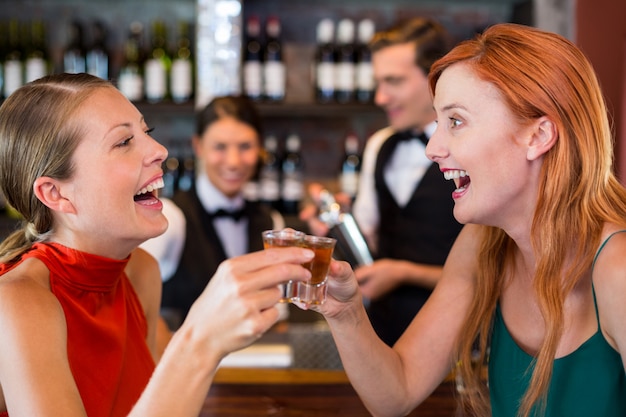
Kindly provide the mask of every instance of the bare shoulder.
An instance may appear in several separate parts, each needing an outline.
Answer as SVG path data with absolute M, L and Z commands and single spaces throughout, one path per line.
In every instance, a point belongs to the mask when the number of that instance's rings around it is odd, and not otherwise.
M 622 325 L 626 320 L 626 305 L 623 301 L 623 296 L 626 292 L 626 243 L 626 231 L 609 231 L 604 236 L 593 269 L 593 283 L 602 330 L 610 344 L 621 352 L 626 352 L 626 328 Z
M 49 271 L 43 262 L 35 258 L 31 258 L 24 261 L 17 266 L 0 277 L 0 314 L 9 312 L 9 309 L 26 310 L 25 313 L 51 307 L 60 308 L 58 301 L 51 291 L 49 281 Z
M 147 286 L 149 288 L 155 285 L 161 286 L 161 280 L 159 266 L 156 259 L 146 251 L 140 248 L 136 248 L 131 254 L 131 256 L 125 271 L 136 292 L 139 293 Z

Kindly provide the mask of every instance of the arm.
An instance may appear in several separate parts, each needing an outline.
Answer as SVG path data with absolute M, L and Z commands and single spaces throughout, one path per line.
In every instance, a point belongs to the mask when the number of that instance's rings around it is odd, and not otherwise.
M 473 274 L 478 242 L 475 226 L 466 226 L 453 246 L 440 282 L 426 304 L 420 311 L 410 326 L 393 348 L 388 347 L 376 335 L 370 324 L 362 303 L 356 280 L 345 263 L 332 263 L 328 297 L 325 304 L 315 308 L 326 317 L 342 359 L 343 364 L 352 384 L 372 414 L 376 416 L 394 416 L 406 414 L 427 398 L 450 372 L 454 362 L 454 346 L 466 311 L 473 296 Z
M 402 284 L 409 284 L 423 287 L 433 289 L 441 277 L 443 267 L 434 265 L 419 264 L 404 260 L 386 259 L 380 259 L 369 265 L 363 266 L 355 270 L 355 274 L 356 278 L 359 283 L 363 296 L 373 300 L 391 291 Z

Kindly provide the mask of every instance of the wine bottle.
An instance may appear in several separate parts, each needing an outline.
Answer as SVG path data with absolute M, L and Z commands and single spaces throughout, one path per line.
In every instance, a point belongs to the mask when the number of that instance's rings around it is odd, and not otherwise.
M 334 31 L 334 22 L 330 19 L 323 19 L 317 24 L 316 37 L 317 45 L 315 55 L 315 82 L 316 100 L 320 103 L 329 103 L 334 101 L 335 91 L 335 84 L 334 80 L 335 64 L 336 59 L 335 54 L 335 48 L 333 43 Z
M 267 41 L 264 50 L 263 75 L 264 98 L 269 101 L 281 101 L 285 98 L 286 78 L 286 72 L 283 57 L 282 43 L 280 38 L 281 34 L 281 27 L 279 19 L 274 16 L 268 18 L 266 25 L 266 35 Z
M 50 62 L 46 45 L 45 28 L 43 21 L 39 20 L 32 20 L 30 27 L 30 40 L 27 52 L 25 66 L 25 74 L 24 81 L 27 83 L 47 75 L 50 71 Z
M 182 160 L 179 169 L 179 176 L 177 186 L 178 189 L 184 191 L 189 191 L 193 186 L 195 182 L 195 157 L 193 151 L 190 147 L 185 147 L 181 155 Z
M 281 186 L 282 212 L 287 215 L 298 215 L 300 203 L 304 196 L 303 171 L 303 163 L 301 153 L 301 140 L 297 134 L 292 134 L 287 137 L 285 148 L 286 152 L 282 160 L 282 181 Z
M 178 188 L 179 174 L 179 170 L 180 162 L 177 154 L 174 149 L 170 148 L 171 149 L 170 153 L 168 157 L 163 163 L 163 176 L 164 186 L 159 195 L 168 198 L 172 198 L 176 192 Z
M 154 103 L 162 101 L 168 96 L 168 80 L 171 67 L 171 58 L 168 52 L 167 43 L 167 31 L 165 23 L 160 20 L 154 20 L 152 27 L 151 46 L 144 65 L 144 75 L 145 97 L 148 102 Z
M 359 142 L 357 136 L 351 132 L 345 139 L 345 153 L 342 161 L 339 181 L 341 191 L 349 196 L 353 201 L 356 196 L 358 189 L 358 185 L 361 166 L 361 157 L 359 153 Z
M 110 72 L 110 63 L 109 54 L 106 43 L 107 41 L 107 30 L 104 23 L 101 21 L 96 21 L 92 26 L 92 42 L 87 51 L 86 58 L 87 68 L 87 72 L 92 75 L 108 80 Z
M 64 71 L 68 73 L 82 73 L 86 72 L 86 53 L 84 43 L 84 32 L 81 23 L 77 21 L 72 21 L 68 27 L 68 43 L 63 56 Z
M 256 16 L 251 16 L 247 19 L 246 26 L 246 37 L 245 48 L 243 56 L 243 82 L 244 94 L 253 100 L 258 101 L 262 99 L 263 93 L 263 67 L 262 63 L 263 53 L 261 39 L 261 27 L 259 18 Z
M 281 210 L 280 203 L 280 174 L 281 168 L 280 159 L 278 153 L 278 140 L 274 135 L 270 135 L 265 138 L 264 145 L 263 162 L 259 174 L 259 193 L 260 201 L 277 210 Z
M 136 21 L 131 23 L 128 36 L 124 46 L 124 62 L 120 70 L 118 81 L 118 88 L 128 99 L 135 102 L 143 99 L 143 86 L 144 82 L 143 75 L 143 52 L 142 48 L 143 38 L 143 23 Z
M 10 19 L 8 26 L 8 39 L 6 53 L 4 57 L 4 87 L 3 89 L 4 97 L 8 97 L 12 93 L 23 85 L 24 81 L 23 74 L 24 63 L 23 65 L 24 54 L 20 40 L 20 23 L 15 19 Z
M 170 84 L 172 100 L 176 103 L 183 103 L 189 101 L 193 96 L 193 83 L 194 79 L 192 46 L 189 22 L 181 21 L 178 26 L 178 36 L 175 50 L 173 57 L 171 71 Z
M 371 53 L 368 44 L 374 34 L 374 22 L 370 19 L 364 19 L 359 22 L 358 29 L 358 40 L 356 48 L 356 98 L 358 102 L 365 103 L 372 102 L 375 88 Z
M 338 23 L 337 34 L 337 60 L 335 77 L 336 99 L 338 103 L 347 103 L 353 101 L 355 90 L 355 59 L 356 57 L 354 43 L 354 24 L 352 20 L 348 19 L 343 19 Z

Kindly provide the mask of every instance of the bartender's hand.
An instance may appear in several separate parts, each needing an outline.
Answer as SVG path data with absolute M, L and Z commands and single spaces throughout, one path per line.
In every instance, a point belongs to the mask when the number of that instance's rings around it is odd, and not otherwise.
M 390 259 L 380 259 L 371 264 L 360 267 L 355 270 L 355 275 L 360 287 L 363 296 L 371 300 L 375 300 L 390 292 L 401 284 L 407 275 L 407 262 L 405 261 Z
M 325 236 L 328 234 L 329 230 L 328 226 L 318 218 L 319 212 L 318 208 L 320 204 L 320 196 L 324 188 L 322 184 L 316 183 L 311 183 L 308 188 L 308 193 L 312 202 L 304 205 L 303 209 L 300 211 L 299 216 L 300 220 L 306 222 L 312 235 Z M 351 208 L 351 199 L 347 194 L 339 192 L 334 195 L 335 201 L 340 205 L 343 212 L 349 212 Z
M 193 305 L 182 327 L 193 326 L 193 336 L 202 339 L 211 354 L 216 355 L 216 360 L 221 360 L 225 355 L 251 344 L 276 323 L 279 317 L 279 312 L 276 306 L 282 294 L 278 284 L 290 280 L 303 280 L 310 279 L 310 272 L 300 265 L 313 258 L 313 251 L 301 248 L 274 248 L 232 258 L 222 263 L 203 292 Z

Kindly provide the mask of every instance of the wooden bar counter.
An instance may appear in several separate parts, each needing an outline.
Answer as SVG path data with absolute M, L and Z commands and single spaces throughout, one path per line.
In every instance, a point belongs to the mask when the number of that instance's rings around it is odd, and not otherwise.
M 370 415 L 351 386 L 343 370 L 320 370 L 249 368 L 219 368 L 213 385 L 206 399 L 199 417 L 258 417 L 265 416 L 288 417 L 366 417 Z M 455 415 L 455 394 L 453 381 L 447 380 L 421 405 L 408 416 L 415 417 L 451 417 Z

